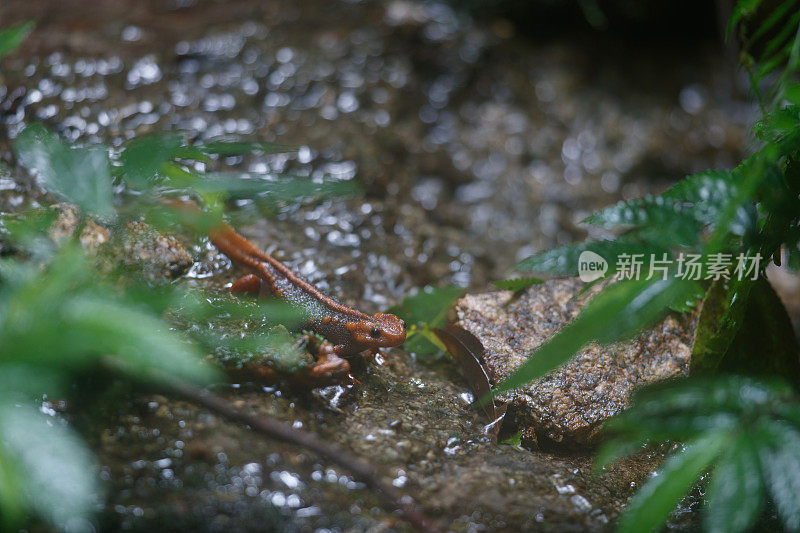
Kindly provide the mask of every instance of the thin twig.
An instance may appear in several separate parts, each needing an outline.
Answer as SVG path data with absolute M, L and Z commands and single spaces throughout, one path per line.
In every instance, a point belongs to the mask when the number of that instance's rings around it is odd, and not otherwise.
M 383 482 L 377 469 L 370 463 L 332 444 L 322 441 L 310 433 L 296 429 L 273 417 L 266 415 L 252 415 L 236 408 L 222 398 L 182 381 L 170 379 L 169 384 L 175 392 L 193 402 L 230 420 L 245 424 L 258 433 L 283 442 L 294 444 L 314 452 L 320 456 L 333 462 L 349 471 L 378 493 L 389 508 L 399 510 L 410 524 L 420 531 L 434 533 L 440 531 L 415 506 L 410 497 L 403 495 L 393 487 Z

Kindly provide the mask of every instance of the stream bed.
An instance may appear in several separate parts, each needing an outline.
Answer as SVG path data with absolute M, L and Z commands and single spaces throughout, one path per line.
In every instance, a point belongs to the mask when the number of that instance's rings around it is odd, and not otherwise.
M 11 140 L 28 121 L 43 121 L 74 142 L 103 142 L 113 146 L 150 131 L 181 131 L 192 140 L 246 137 L 300 147 L 293 154 L 253 155 L 226 161 L 239 171 L 260 175 L 282 172 L 319 179 L 360 182 L 364 196 L 282 207 L 269 218 L 245 201 L 233 213 L 242 234 L 327 292 L 369 313 L 382 311 L 423 286 L 457 285 L 481 293 L 529 253 L 588 236 L 579 221 L 599 206 L 661 190 L 686 174 L 712 167 L 730 167 L 741 158 L 754 110 L 741 96 L 739 80 L 714 43 L 658 46 L 569 37 L 538 41 L 502 19 L 477 21 L 441 2 L 390 1 L 122 0 L 116 2 L 5 0 L 0 5 L 0 22 L 39 19 L 36 31 L 0 70 L 0 156 L 11 161 Z M 309 390 L 247 383 L 220 385 L 213 390 L 246 411 L 270 414 L 349 449 L 376 464 L 395 487 L 412 496 L 438 525 L 458 531 L 607 530 L 633 491 L 660 465 L 661 453 L 644 454 L 598 474 L 592 472 L 592 449 L 532 451 L 491 441 L 483 432 L 490 420 L 471 406 L 474 396 L 450 359 L 426 361 L 394 348 L 358 373 L 358 385 Z M 273 442 L 187 402 L 143 392 L 110 411 L 101 409 L 80 424 L 97 455 L 107 498 L 97 520 L 101 530 L 296 531 L 377 531 L 410 529 L 398 514 L 387 511 L 362 483 L 304 450 Z M 196 243 L 193 266 L 179 282 L 219 293 L 238 273 L 206 243 Z M 0 166 L 0 211 L 11 211 L 41 200 L 39 191 Z M 695 502 L 682 509 L 672 526 L 691 527 Z

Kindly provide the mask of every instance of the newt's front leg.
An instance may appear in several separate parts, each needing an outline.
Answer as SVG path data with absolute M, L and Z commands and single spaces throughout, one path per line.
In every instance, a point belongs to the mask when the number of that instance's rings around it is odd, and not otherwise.
M 234 294 L 245 294 L 255 296 L 259 296 L 262 281 L 260 277 L 254 274 L 247 274 L 233 282 L 230 288 L 230 292 Z
M 315 335 L 306 333 L 301 338 L 305 341 L 307 350 L 316 356 L 316 363 L 308 368 L 308 374 L 314 381 L 334 379 L 339 381 L 346 377 L 350 370 L 350 366 L 349 362 L 339 356 L 334 345 Z

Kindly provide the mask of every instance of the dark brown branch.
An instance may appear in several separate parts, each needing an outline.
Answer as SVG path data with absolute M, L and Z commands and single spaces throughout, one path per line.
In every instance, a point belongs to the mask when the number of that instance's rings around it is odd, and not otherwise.
M 387 507 L 401 511 L 407 521 L 420 531 L 432 533 L 439 531 L 415 506 L 410 497 L 403 495 L 390 485 L 383 482 L 377 469 L 368 462 L 330 443 L 324 442 L 311 433 L 296 429 L 273 417 L 265 415 L 253 415 L 235 408 L 228 402 L 204 390 L 181 381 L 170 379 L 169 384 L 174 391 L 189 400 L 227 419 L 245 424 L 258 433 L 283 442 L 294 444 L 314 452 L 320 456 L 335 463 L 349 471 L 358 479 L 363 481 L 383 498 Z

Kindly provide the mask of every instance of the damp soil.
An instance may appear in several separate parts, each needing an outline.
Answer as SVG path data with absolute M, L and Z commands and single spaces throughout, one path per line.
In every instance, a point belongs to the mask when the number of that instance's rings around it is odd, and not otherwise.
M 44 121 L 74 142 L 101 142 L 116 146 L 136 135 L 154 131 L 182 131 L 192 141 L 239 135 L 300 147 L 294 154 L 235 157 L 225 162 L 258 180 L 283 172 L 325 180 L 359 181 L 365 195 L 307 205 L 290 204 L 265 214 L 246 201 L 230 207 L 241 233 L 332 295 L 369 313 L 383 310 L 422 286 L 455 284 L 480 293 L 529 253 L 588 236 L 578 222 L 594 208 L 622 199 L 660 191 L 684 175 L 711 167 L 730 166 L 742 157 L 754 109 L 741 98 L 741 83 L 714 42 L 629 47 L 604 40 L 518 36 L 508 20 L 475 20 L 438 2 L 137 0 L 111 2 L 4 0 L 0 6 L 0 22 L 39 19 L 38 27 L 21 49 L 5 59 L 0 74 L 0 159 L 0 212 L 49 201 L 13 164 L 11 141 L 28 121 Z M 383 364 L 366 364 L 355 373 L 359 383 L 308 391 L 286 385 L 220 384 L 213 390 L 243 410 L 274 415 L 373 461 L 393 485 L 412 496 L 440 526 L 458 531 L 607 530 L 634 489 L 658 467 L 662 453 L 644 454 L 598 474 L 591 471 L 591 449 L 532 451 L 491 441 L 485 434 L 486 416 L 471 406 L 474 396 L 450 359 L 423 362 L 398 348 L 384 353 Z M 231 531 L 368 531 L 410 529 L 359 481 L 305 451 L 267 440 L 186 402 L 140 390 L 110 410 L 90 410 L 80 424 L 97 455 L 107 499 L 98 516 L 99 529 Z M 218 293 L 238 272 L 206 242 L 189 247 L 195 262 L 177 282 Z M 673 522 L 678 529 L 695 523 L 692 503 Z

